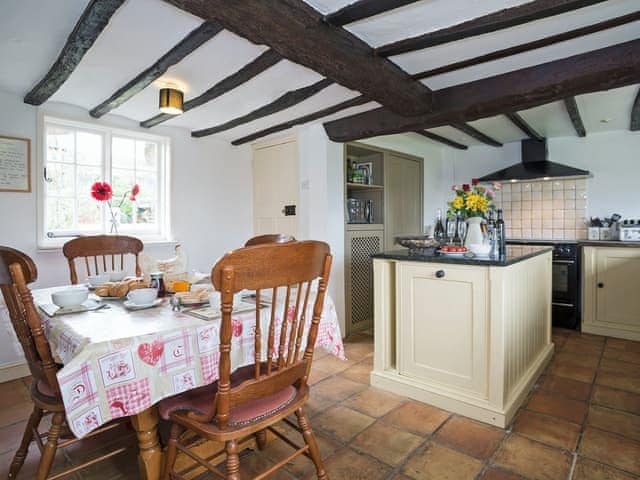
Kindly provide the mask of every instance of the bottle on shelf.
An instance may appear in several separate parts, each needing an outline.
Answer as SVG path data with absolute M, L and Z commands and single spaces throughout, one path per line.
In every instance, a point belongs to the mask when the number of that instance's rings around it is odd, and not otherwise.
M 497 253 L 497 243 L 496 228 L 496 224 L 493 215 L 493 210 L 488 213 L 487 224 L 486 223 L 487 232 L 487 236 L 489 243 L 491 247 L 490 254 L 491 257 L 495 257 Z
M 446 237 L 446 233 L 443 225 L 442 218 L 442 210 L 438 208 L 437 213 L 436 221 L 433 234 L 434 235 L 434 239 L 441 243 L 445 241 Z
M 497 238 L 498 254 L 500 258 L 504 257 L 506 253 L 506 235 L 505 224 L 503 218 L 503 213 L 502 209 L 498 209 L 497 214 L 497 218 L 496 222 L 495 227 Z

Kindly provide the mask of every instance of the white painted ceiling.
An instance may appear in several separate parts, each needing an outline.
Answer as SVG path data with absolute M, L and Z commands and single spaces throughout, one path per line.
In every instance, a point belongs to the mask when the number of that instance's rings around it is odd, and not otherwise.
M 113 16 L 106 28 L 69 78 L 49 100 L 80 106 L 90 111 L 154 62 L 203 21 L 160 0 L 127 0 Z M 89 0 L 4 0 L 0 28 L 0 90 L 23 96 L 47 73 Z M 463 40 L 391 57 L 392 61 L 409 73 L 416 73 L 624 15 L 638 10 L 638 0 L 611 0 L 569 13 Z M 187 100 L 200 94 L 253 60 L 269 48 L 264 45 L 256 45 L 228 31 L 223 31 L 170 69 L 161 78 L 111 113 L 141 122 L 157 114 L 158 89 L 173 84 L 183 90 Z M 347 25 L 346 29 L 373 47 L 447 27 L 499 10 L 525 3 L 530 0 L 424 0 Z M 322 79 L 318 73 L 286 60 L 282 60 L 248 82 L 208 103 L 162 124 L 197 131 L 226 122 L 268 104 L 289 91 L 310 85 Z M 425 84 L 435 90 L 640 38 L 640 21 L 499 60 L 424 79 Z M 630 108 L 639 87 L 633 86 L 576 97 L 577 102 L 588 132 L 628 129 Z M 216 135 L 220 138 L 233 140 L 356 97 L 360 93 L 334 84 L 293 107 Z M 575 133 L 562 103 L 552 103 L 520 113 L 541 134 L 547 136 L 569 136 Z M 503 116 L 469 122 L 473 126 L 504 144 L 526 137 Z M 355 0 L 304 0 L 323 14 L 334 12 Z M 477 145 L 478 141 L 450 127 L 440 127 L 430 131 L 468 145 Z M 321 119 L 325 121 L 380 107 L 374 101 Z

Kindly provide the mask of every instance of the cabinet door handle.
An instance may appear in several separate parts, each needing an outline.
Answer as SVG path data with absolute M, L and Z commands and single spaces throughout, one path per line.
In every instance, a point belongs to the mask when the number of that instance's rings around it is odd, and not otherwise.
M 445 277 L 445 271 L 443 270 L 439 270 L 435 272 L 435 276 L 438 278 L 442 278 Z
M 604 288 L 604 283 L 600 282 L 597 284 L 598 288 Z

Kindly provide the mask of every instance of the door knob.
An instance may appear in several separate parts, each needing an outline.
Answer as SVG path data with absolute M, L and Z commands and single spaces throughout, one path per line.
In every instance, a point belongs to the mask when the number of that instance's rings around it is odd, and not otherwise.
M 443 270 L 439 270 L 435 272 L 435 276 L 438 278 L 442 278 L 445 277 L 445 271 Z
M 604 283 L 600 282 L 597 284 L 598 288 L 604 288 Z

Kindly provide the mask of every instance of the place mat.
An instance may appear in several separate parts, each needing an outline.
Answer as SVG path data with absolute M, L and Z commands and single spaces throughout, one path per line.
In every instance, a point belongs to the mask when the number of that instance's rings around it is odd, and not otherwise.
M 219 307 L 204 306 L 206 307 L 192 308 L 183 310 L 183 312 L 192 316 L 205 320 L 213 320 L 221 317 L 221 312 Z M 255 303 L 253 304 L 241 302 L 233 308 L 233 313 L 240 313 L 255 310 L 256 308 Z
M 96 310 L 102 308 L 109 308 L 108 305 L 93 299 L 87 299 L 83 304 L 74 306 L 64 307 L 60 307 L 52 303 L 38 305 L 39 307 L 46 315 L 50 317 L 73 313 L 77 313 Z

